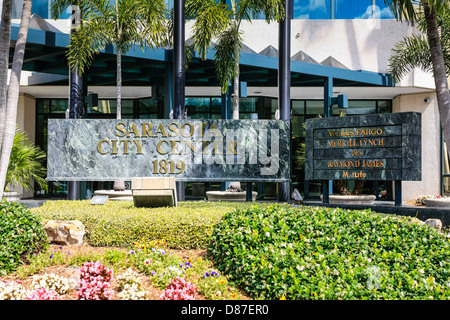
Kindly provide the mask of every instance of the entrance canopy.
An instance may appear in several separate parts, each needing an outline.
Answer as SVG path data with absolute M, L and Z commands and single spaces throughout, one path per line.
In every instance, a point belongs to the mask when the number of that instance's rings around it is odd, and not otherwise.
M 356 71 L 313 63 L 291 60 L 291 87 L 323 87 L 326 80 L 332 77 L 334 87 L 394 87 L 390 74 L 362 71 Z M 23 71 L 28 71 L 66 76 L 69 74 L 67 60 L 65 56 L 70 37 L 67 33 L 39 30 L 30 28 L 29 31 L 23 66 Z M 122 56 L 122 68 L 123 86 L 163 86 L 167 81 L 167 76 L 172 64 L 173 49 L 169 48 L 165 49 L 149 49 L 143 50 L 137 46 Z M 278 58 L 243 50 L 240 59 L 240 81 L 247 82 L 247 87 L 277 87 L 278 67 Z M 116 60 L 115 51 L 112 46 L 108 46 L 97 55 L 91 66 L 86 72 L 87 81 L 89 86 L 114 86 L 116 82 Z M 194 55 L 188 66 L 186 74 L 186 87 L 211 87 L 218 86 L 213 59 L 213 48 L 211 48 L 206 61 L 202 61 L 198 55 Z M 11 39 L 10 64 L 12 63 L 13 52 L 19 28 L 12 25 Z M 49 80 L 41 85 L 68 85 L 68 78 L 55 77 L 59 80 Z

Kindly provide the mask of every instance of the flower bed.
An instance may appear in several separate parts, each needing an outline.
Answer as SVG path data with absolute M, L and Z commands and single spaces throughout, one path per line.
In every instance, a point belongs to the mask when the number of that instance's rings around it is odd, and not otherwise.
M 217 270 L 213 269 L 210 262 L 199 257 L 191 258 L 184 254 L 180 256 L 177 251 L 173 251 L 164 246 L 165 241 L 147 241 L 143 240 L 135 244 L 130 250 L 125 250 L 110 248 L 101 251 L 93 248 L 92 253 L 83 255 L 69 251 L 72 247 L 53 246 L 52 250 L 43 252 L 32 257 L 30 265 L 21 267 L 16 274 L 8 279 L 0 279 L 0 300 L 121 300 L 176 299 L 245 299 L 234 286 L 228 282 L 225 276 L 219 274 Z M 60 265 L 60 270 L 67 270 L 58 275 L 47 270 L 51 270 Z M 164 278 L 159 279 L 153 275 L 156 271 L 160 273 L 168 271 Z M 204 278 L 204 274 L 213 274 L 215 282 Z M 18 277 L 24 280 L 9 280 Z

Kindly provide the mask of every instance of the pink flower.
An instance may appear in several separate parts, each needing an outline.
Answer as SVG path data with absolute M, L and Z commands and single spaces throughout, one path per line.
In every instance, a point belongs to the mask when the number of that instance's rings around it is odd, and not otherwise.
M 169 283 L 164 291 L 160 296 L 160 300 L 195 300 L 195 298 L 198 294 L 198 290 L 195 285 L 190 282 L 187 282 L 185 278 L 176 277 L 175 279 L 171 279 L 170 283 Z
M 80 269 L 80 288 L 77 294 L 78 299 L 95 300 L 106 300 L 110 298 L 113 292 L 110 288 L 111 284 L 110 283 L 113 274 L 113 270 L 107 268 L 98 261 L 94 263 L 92 261 L 88 263 L 84 263 Z
M 26 300 L 61 300 L 61 298 L 56 292 L 56 291 L 51 290 L 51 291 L 46 288 L 40 288 L 35 290 L 30 294 L 26 297 Z

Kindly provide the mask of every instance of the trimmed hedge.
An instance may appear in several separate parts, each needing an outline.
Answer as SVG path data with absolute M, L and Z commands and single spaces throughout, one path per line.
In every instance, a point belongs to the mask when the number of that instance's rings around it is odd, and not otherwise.
M 0 201 L 0 275 L 15 271 L 17 267 L 26 262 L 29 255 L 40 251 L 48 246 L 46 233 L 39 218 L 19 203 L 6 201 Z
M 51 219 L 62 220 L 79 220 L 86 226 L 86 237 L 90 245 L 97 246 L 107 246 L 128 247 L 144 238 L 148 240 L 154 240 L 165 239 L 168 247 L 176 249 L 203 249 L 207 247 L 215 224 L 220 220 L 225 213 L 237 209 L 249 207 L 251 203 L 205 202 L 180 202 L 178 207 L 140 208 L 134 207 L 133 202 L 123 201 L 109 201 L 104 205 L 90 205 L 88 200 L 78 201 L 46 201 L 42 207 L 31 209 L 46 222 Z
M 369 211 L 353 211 L 336 208 L 301 207 L 297 208 L 273 206 L 266 208 L 255 206 L 253 208 L 243 209 L 226 214 L 221 222 L 216 225 L 208 251 L 209 257 L 213 259 L 218 269 L 227 275 L 254 298 L 277 299 L 284 297 L 288 299 L 450 299 L 450 239 L 436 230 L 425 225 L 416 223 L 410 218 L 402 218 L 374 213 Z

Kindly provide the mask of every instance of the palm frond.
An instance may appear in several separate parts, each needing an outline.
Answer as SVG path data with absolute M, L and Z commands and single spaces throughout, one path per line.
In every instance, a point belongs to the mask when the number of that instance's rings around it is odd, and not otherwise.
M 44 187 L 48 184 L 45 179 L 46 171 L 45 167 L 42 163 L 45 161 L 46 155 L 39 147 L 34 145 L 28 138 L 25 132 L 21 131 L 17 126 L 13 142 L 13 146 L 11 152 L 10 161 L 8 167 L 5 185 L 9 184 L 15 186 L 21 186 L 30 191 L 33 187 L 31 183 L 33 178 L 36 181 L 40 187 Z
M 216 72 L 220 86 L 222 87 L 222 91 L 224 94 L 227 90 L 228 85 L 232 80 L 234 76 L 234 69 L 235 61 L 240 57 L 235 55 L 237 51 L 238 55 L 242 47 L 242 32 L 238 30 L 237 24 L 233 24 L 231 28 L 221 33 L 218 39 L 218 41 L 215 47 L 215 57 L 214 61 L 216 65 Z M 236 50 L 236 46 L 237 46 L 239 50 Z
M 389 59 L 389 73 L 391 73 L 394 81 L 397 82 L 401 80 L 406 74 L 416 67 L 428 72 L 432 70 L 431 55 L 427 39 L 423 36 L 415 35 L 411 35 L 396 43 L 392 51 L 393 53 Z
M 413 35 L 406 37 L 397 43 L 392 50 L 392 54 L 389 60 L 388 72 L 392 74 L 394 81 L 398 81 L 414 68 L 419 68 L 427 72 L 431 72 L 432 70 L 431 54 L 428 40 L 426 36 L 426 22 L 422 9 L 417 12 L 417 24 L 423 35 Z M 450 16 L 447 14 L 448 10 L 443 8 L 435 14 L 440 33 L 440 39 L 447 76 L 450 76 Z
M 284 0 L 243 0 L 237 2 L 236 20 L 248 20 L 250 23 L 253 15 L 264 14 L 266 22 L 269 23 L 272 21 L 276 21 L 279 22 L 284 19 L 285 12 L 284 7 Z
M 400 21 L 405 20 L 413 24 L 417 21 L 417 7 L 420 3 L 420 1 L 408 0 L 384 0 L 385 4 L 388 5 L 395 18 Z
M 226 6 L 224 3 L 213 0 L 191 0 L 187 2 L 186 9 L 186 13 L 190 16 L 195 17 L 195 21 L 193 27 L 194 46 L 196 51 L 199 53 L 203 60 L 205 60 L 208 51 L 211 45 L 212 40 L 216 37 L 223 31 L 229 28 L 231 23 L 232 13 Z
M 78 72 L 80 75 L 84 74 L 85 69 L 89 67 L 93 60 L 96 54 L 103 50 L 107 44 L 115 44 L 114 35 L 110 32 L 116 28 L 112 21 L 100 19 L 85 20 L 82 26 L 78 27 L 71 37 L 67 52 L 68 64 L 72 70 L 78 67 Z

